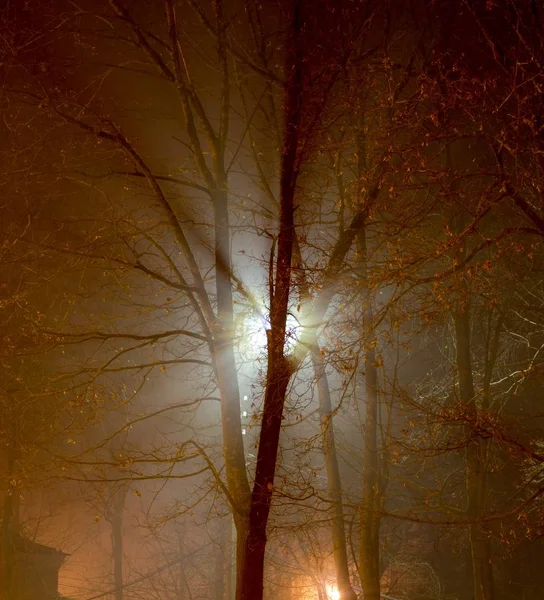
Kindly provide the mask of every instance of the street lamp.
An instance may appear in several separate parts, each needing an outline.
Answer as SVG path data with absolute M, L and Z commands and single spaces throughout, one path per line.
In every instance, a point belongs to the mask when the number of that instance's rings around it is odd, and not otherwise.
M 340 593 L 337 587 L 327 584 L 326 587 L 326 592 L 328 600 L 340 600 Z

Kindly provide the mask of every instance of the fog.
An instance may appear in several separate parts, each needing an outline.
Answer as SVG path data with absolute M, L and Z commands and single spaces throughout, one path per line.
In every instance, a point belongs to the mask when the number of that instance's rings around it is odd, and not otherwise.
M 398 1 L 216 0 L 37 0 L 0 6 L 0 321 L 3 329 L 0 344 L 0 600 L 381 600 L 534 600 L 541 598 L 544 521 L 542 517 L 544 325 L 544 197 L 543 8 L 539 2 Z

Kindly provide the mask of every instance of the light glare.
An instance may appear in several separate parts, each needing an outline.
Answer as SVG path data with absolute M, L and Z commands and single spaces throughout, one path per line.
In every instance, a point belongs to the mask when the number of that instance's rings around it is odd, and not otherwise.
M 267 349 L 269 324 L 266 319 L 256 316 L 247 316 L 241 322 L 239 326 L 238 333 L 240 342 L 239 347 L 246 359 L 253 360 L 264 355 Z M 297 341 L 297 332 L 300 327 L 298 320 L 290 313 L 287 318 L 286 329 L 287 329 L 286 350 L 288 352 L 292 351 Z
M 259 356 L 266 351 L 267 341 L 267 335 L 264 321 L 258 318 L 251 316 L 245 320 L 242 332 L 242 340 L 241 345 L 243 349 L 248 355 L 250 357 L 255 357 Z
M 328 599 L 329 600 L 340 600 L 340 593 L 337 587 L 336 586 L 328 585 L 327 583 L 326 587 L 326 591 Z

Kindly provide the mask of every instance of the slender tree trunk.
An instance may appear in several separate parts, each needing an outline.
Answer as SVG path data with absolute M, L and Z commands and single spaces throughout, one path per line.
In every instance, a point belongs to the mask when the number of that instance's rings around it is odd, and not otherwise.
M 248 525 L 250 501 L 250 490 L 245 462 L 240 405 L 240 396 L 233 342 L 234 334 L 232 275 L 232 268 L 230 250 L 230 227 L 228 209 L 228 196 L 225 188 L 215 192 L 213 196 L 215 219 L 215 243 L 217 310 L 218 317 L 214 329 L 213 357 L 221 400 L 221 415 L 223 450 L 226 468 L 227 487 L 231 496 L 231 504 L 236 532 L 236 583 L 237 597 L 241 590 Z
M 292 38 L 292 47 L 287 60 L 286 71 L 290 76 L 285 99 L 285 124 L 280 183 L 280 205 L 278 247 L 274 285 L 270 292 L 270 327 L 267 346 L 267 372 L 262 420 L 258 449 L 254 485 L 251 500 L 248 532 L 243 559 L 242 586 L 240 600 L 262 600 L 263 592 L 265 552 L 267 540 L 266 531 L 274 486 L 274 480 L 286 392 L 293 370 L 285 355 L 286 327 L 291 284 L 291 270 L 294 236 L 294 200 L 298 171 L 298 152 L 301 117 L 302 77 L 302 59 L 300 43 L 301 23 L 299 0 L 295 0 L 291 30 Z
M 218 129 L 214 131 L 197 96 L 193 94 L 187 78 L 177 25 L 174 1 L 166 0 L 165 4 L 176 87 L 179 91 L 188 134 L 197 167 L 209 191 L 213 205 L 214 218 L 217 315 L 214 314 L 197 265 L 193 260 L 194 279 L 199 282 L 201 288 L 199 297 L 208 326 L 211 332 L 210 349 L 221 400 L 222 439 L 228 495 L 237 532 L 237 555 L 236 588 L 240 594 L 248 525 L 250 500 L 250 490 L 245 463 L 244 448 L 241 430 L 240 401 L 234 345 L 231 237 L 229 214 L 227 177 L 225 167 L 225 155 L 228 139 L 230 111 L 230 82 L 227 33 L 228 25 L 224 13 L 222 0 L 215 0 L 214 5 L 216 25 L 217 54 L 221 86 Z M 203 128 L 212 162 L 211 170 L 201 144 L 194 116 Z
M 265 396 L 265 404 L 257 459 L 257 463 L 246 545 L 246 550 L 242 558 L 244 562 L 242 576 L 242 600 L 261 600 L 263 596 L 264 566 L 265 552 L 267 540 L 266 532 L 274 484 L 274 480 L 284 403 L 287 388 L 291 374 L 287 361 L 283 359 L 283 366 L 275 361 L 270 361 L 268 369 L 273 377 L 268 378 Z
M 468 301 L 468 290 L 466 290 L 465 299 L 453 315 L 456 339 L 456 358 L 458 374 L 460 396 L 469 421 L 468 425 L 469 433 L 477 422 L 478 416 L 478 411 L 475 400 L 470 347 L 470 321 Z M 465 451 L 467 503 L 467 515 L 471 518 L 476 520 L 484 513 L 485 507 L 485 448 L 480 438 L 469 438 Z M 469 526 L 469 532 L 471 549 L 475 600 L 493 600 L 494 591 L 489 539 L 479 523 L 474 523 Z
M 217 50 L 221 76 L 220 120 L 216 138 L 211 143 L 215 188 L 211 193 L 214 211 L 217 323 L 213 326 L 214 344 L 214 359 L 221 400 L 221 414 L 223 451 L 225 459 L 227 482 L 236 532 L 236 583 L 237 597 L 241 593 L 243 570 L 245 558 L 250 502 L 250 490 L 245 461 L 245 453 L 242 432 L 240 396 L 234 347 L 234 310 L 232 280 L 231 234 L 229 214 L 228 182 L 225 167 L 225 154 L 228 140 L 230 103 L 230 82 L 227 35 L 227 24 L 224 13 L 222 0 L 216 0 L 214 4 L 217 27 Z
M 123 600 L 124 594 L 123 559 L 123 520 L 126 495 L 127 491 L 125 487 L 121 487 L 115 491 L 108 517 L 111 525 L 111 531 L 113 566 L 114 585 L 115 591 L 115 600 Z
M 465 451 L 465 459 L 467 506 L 466 511 L 468 517 L 477 520 L 485 511 L 485 447 L 480 437 L 472 437 L 471 433 L 478 420 L 478 410 L 475 397 L 471 353 L 470 326 L 470 290 L 466 279 L 460 274 L 458 283 L 460 296 L 453 312 L 456 346 L 456 362 L 458 377 L 460 400 L 468 418 L 467 429 L 468 442 Z M 473 574 L 474 600 L 493 600 L 493 580 L 489 542 L 479 523 L 469 524 L 469 533 Z M 447 146 L 444 153 L 446 170 L 452 170 L 454 163 L 451 144 Z M 466 254 L 465 242 L 461 240 L 462 244 L 454 253 L 453 259 L 458 263 L 462 262 Z M 454 217 L 454 228 L 459 234 L 463 228 L 465 216 L 462 214 Z M 458 191 L 459 180 L 454 180 L 451 185 L 452 205 L 455 205 L 452 198 Z
M 360 518 L 359 570 L 365 600 L 380 600 L 380 540 L 379 536 L 381 521 L 379 514 L 380 503 L 379 478 L 378 443 L 377 439 L 378 421 L 377 370 L 375 366 L 375 353 L 373 348 L 368 348 L 365 354 L 365 436 L 363 466 L 362 495 Z
M 356 600 L 357 598 L 350 581 L 349 568 L 345 528 L 341 481 L 332 419 L 333 419 L 329 385 L 324 363 L 316 344 L 312 357 L 319 398 L 321 431 L 323 442 L 323 448 L 327 477 L 329 497 L 333 505 L 333 516 L 331 522 L 331 531 L 337 584 L 341 600 Z
M 13 576 L 14 552 L 14 536 L 18 534 L 19 524 L 19 491 L 12 483 L 16 478 L 16 463 L 18 431 L 16 417 L 11 416 L 12 421 L 8 451 L 7 464 L 7 479 L 8 485 L 6 486 L 2 520 L 2 544 L 0 549 L 2 561 L 0 573 L 2 576 L 2 584 L 1 588 L 5 600 L 12 600 L 15 596 L 17 590 L 14 585 Z
M 373 314 L 371 306 L 370 293 L 366 288 L 365 293 L 366 297 L 363 318 L 363 337 L 365 344 L 364 362 L 365 374 L 365 424 L 362 493 L 360 516 L 359 572 L 365 600 L 380 600 L 380 533 L 381 519 L 379 513 L 381 497 L 380 492 L 381 484 L 379 474 L 378 443 L 378 388 L 376 359 L 373 340 Z M 367 256 L 365 228 L 359 232 L 357 241 L 361 264 L 361 277 L 363 285 L 367 287 Z
M 236 543 L 236 528 L 233 519 L 229 519 L 229 523 L 226 531 L 224 548 L 225 550 L 223 567 L 225 572 L 224 585 L 224 590 L 221 598 L 224 600 L 235 600 L 236 590 L 236 577 L 235 572 L 237 565 L 235 553 Z
M 13 538 L 12 533 L 13 509 L 12 494 L 8 488 L 5 498 L 4 503 L 2 523 L 2 543 L 1 552 L 2 562 L 0 575 L 2 575 L 2 591 L 4 600 L 11 600 L 12 596 L 13 550 Z

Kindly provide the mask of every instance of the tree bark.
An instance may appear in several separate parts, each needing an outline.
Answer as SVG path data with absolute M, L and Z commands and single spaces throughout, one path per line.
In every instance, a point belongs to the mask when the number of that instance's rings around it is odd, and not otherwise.
M 224 583 L 224 590 L 221 598 L 224 600 L 235 600 L 236 594 L 236 573 L 237 561 L 235 553 L 236 551 L 236 539 L 237 531 L 236 526 L 233 520 L 229 519 L 228 527 L 226 527 L 224 549 L 224 560 L 223 567 L 225 572 Z
M 112 500 L 112 504 L 108 515 L 108 519 L 111 525 L 111 533 L 114 583 L 115 595 L 115 600 L 123 600 L 124 594 L 123 559 L 123 520 L 126 495 L 127 491 L 125 487 L 121 487 L 115 491 Z
M 220 124 L 218 134 L 211 142 L 215 187 L 211 192 L 214 214 L 216 294 L 217 300 L 217 320 L 212 329 L 214 339 L 213 356 L 221 401 L 222 439 L 227 481 L 236 533 L 236 597 L 241 593 L 250 504 L 250 488 L 246 469 L 240 406 L 240 395 L 234 346 L 234 309 L 232 283 L 231 234 L 229 212 L 228 183 L 225 168 L 225 154 L 229 127 L 230 93 L 230 84 L 226 32 L 227 26 L 224 15 L 222 1 L 216 0 L 215 5 L 217 24 L 217 48 L 221 74 Z
M 365 400 L 365 423 L 362 492 L 360 515 L 359 572 L 365 600 L 380 600 L 381 595 L 380 584 L 380 533 L 381 519 L 379 515 L 381 483 L 379 473 L 378 442 L 378 388 L 376 358 L 373 337 L 373 314 L 367 280 L 367 263 L 366 233 L 363 227 L 357 237 L 359 257 L 361 264 L 361 278 L 366 296 L 363 317 L 364 362 Z
M 471 431 L 476 426 L 478 417 L 478 409 L 475 402 L 470 345 L 470 318 L 468 300 L 468 290 L 466 290 L 465 298 L 458 307 L 453 316 L 455 329 L 456 343 L 456 359 L 458 374 L 460 398 L 467 413 L 468 423 L 467 427 L 469 437 L 465 452 L 467 504 L 467 517 L 477 520 L 485 511 L 485 460 L 483 455 L 485 448 L 480 437 L 471 437 Z M 473 574 L 474 592 L 474 600 L 493 600 L 494 591 L 489 539 L 479 523 L 473 523 L 469 527 Z
M 375 366 L 375 352 L 373 348 L 368 348 L 365 353 L 365 436 L 363 466 L 362 497 L 360 516 L 359 570 L 365 600 L 380 600 L 380 552 L 379 537 L 381 521 L 379 514 L 380 493 L 378 449 L 377 433 L 378 425 L 377 370 Z
M 324 363 L 316 344 L 312 357 L 315 376 L 317 384 L 319 399 L 321 432 L 323 440 L 323 448 L 327 477 L 329 497 L 333 505 L 333 516 L 331 522 L 331 532 L 337 584 L 341 600 L 356 600 L 357 596 L 351 584 L 350 578 L 345 528 L 341 481 L 332 419 L 333 419 L 329 385 Z
M 220 404 L 223 452 L 229 498 L 237 533 L 237 590 L 241 587 L 241 564 L 243 560 L 250 501 L 250 490 L 245 463 L 243 440 L 241 430 L 240 399 L 234 343 L 231 239 L 227 177 L 225 166 L 225 154 L 228 138 L 230 102 L 230 80 L 227 41 L 227 25 L 221 0 L 216 0 L 214 6 L 217 25 L 216 33 L 217 51 L 221 83 L 219 125 L 216 133 L 205 111 L 186 76 L 175 12 L 175 6 L 172 0 L 165 0 L 173 67 L 168 79 L 174 82 L 179 92 L 188 135 L 196 165 L 207 187 L 213 204 L 215 241 L 214 241 L 217 312 L 214 316 L 196 261 L 191 262 L 195 282 L 199 281 L 200 291 L 199 300 L 206 323 L 211 332 L 210 349 L 221 400 Z M 206 159 L 195 120 L 195 115 L 202 129 L 212 161 L 211 170 Z
M 222 189 L 216 190 L 212 196 L 214 207 L 217 310 L 217 321 L 212 330 L 214 335 L 213 354 L 215 369 L 221 401 L 220 405 L 222 430 L 223 452 L 226 468 L 227 487 L 231 496 L 231 506 L 236 532 L 236 582 L 237 598 L 241 592 L 244 567 L 250 503 L 250 490 L 245 462 L 240 405 L 240 396 L 234 347 L 234 330 L 231 251 L 230 246 L 230 227 L 226 186 L 224 174 L 221 170 L 217 174 L 222 182 Z
M 262 421 L 257 456 L 254 486 L 252 493 L 248 529 L 243 559 L 242 585 L 240 600 L 262 600 L 263 592 L 265 552 L 267 540 L 266 532 L 272 497 L 282 419 L 287 388 L 294 369 L 285 355 L 286 327 L 291 284 L 291 268 L 294 238 L 294 200 L 298 171 L 298 151 L 301 120 L 302 74 L 302 60 L 300 44 L 301 23 L 300 0 L 294 2 L 291 28 L 292 44 L 287 60 L 286 71 L 290 76 L 285 98 L 285 129 L 281 162 L 279 227 L 277 260 L 273 287 L 270 291 L 270 327 L 267 346 L 267 371 Z
M 0 555 L 2 560 L 1 570 L 2 580 L 2 585 L 0 588 L 4 596 L 4 600 L 10 600 L 14 597 L 16 590 L 13 584 L 14 544 L 14 535 L 19 534 L 19 492 L 16 485 L 12 484 L 16 479 L 16 459 L 17 455 L 18 435 L 17 416 L 10 415 L 9 417 L 12 421 L 10 428 L 10 435 L 7 460 L 7 479 L 8 485 L 6 486 L 2 519 L 2 535 Z
M 12 596 L 13 550 L 13 503 L 12 492 L 8 489 L 4 501 L 2 524 L 2 542 L 1 553 L 2 563 L 1 567 L 2 583 L 2 591 L 4 600 L 10 600 Z
M 257 460 L 257 464 L 249 518 L 249 525 L 243 558 L 242 582 L 241 600 L 261 600 L 263 596 L 264 566 L 265 552 L 267 540 L 266 531 L 270 509 L 274 483 L 275 472 L 285 397 L 291 374 L 291 370 L 285 358 L 269 361 L 269 375 L 265 397 L 265 402 Z

